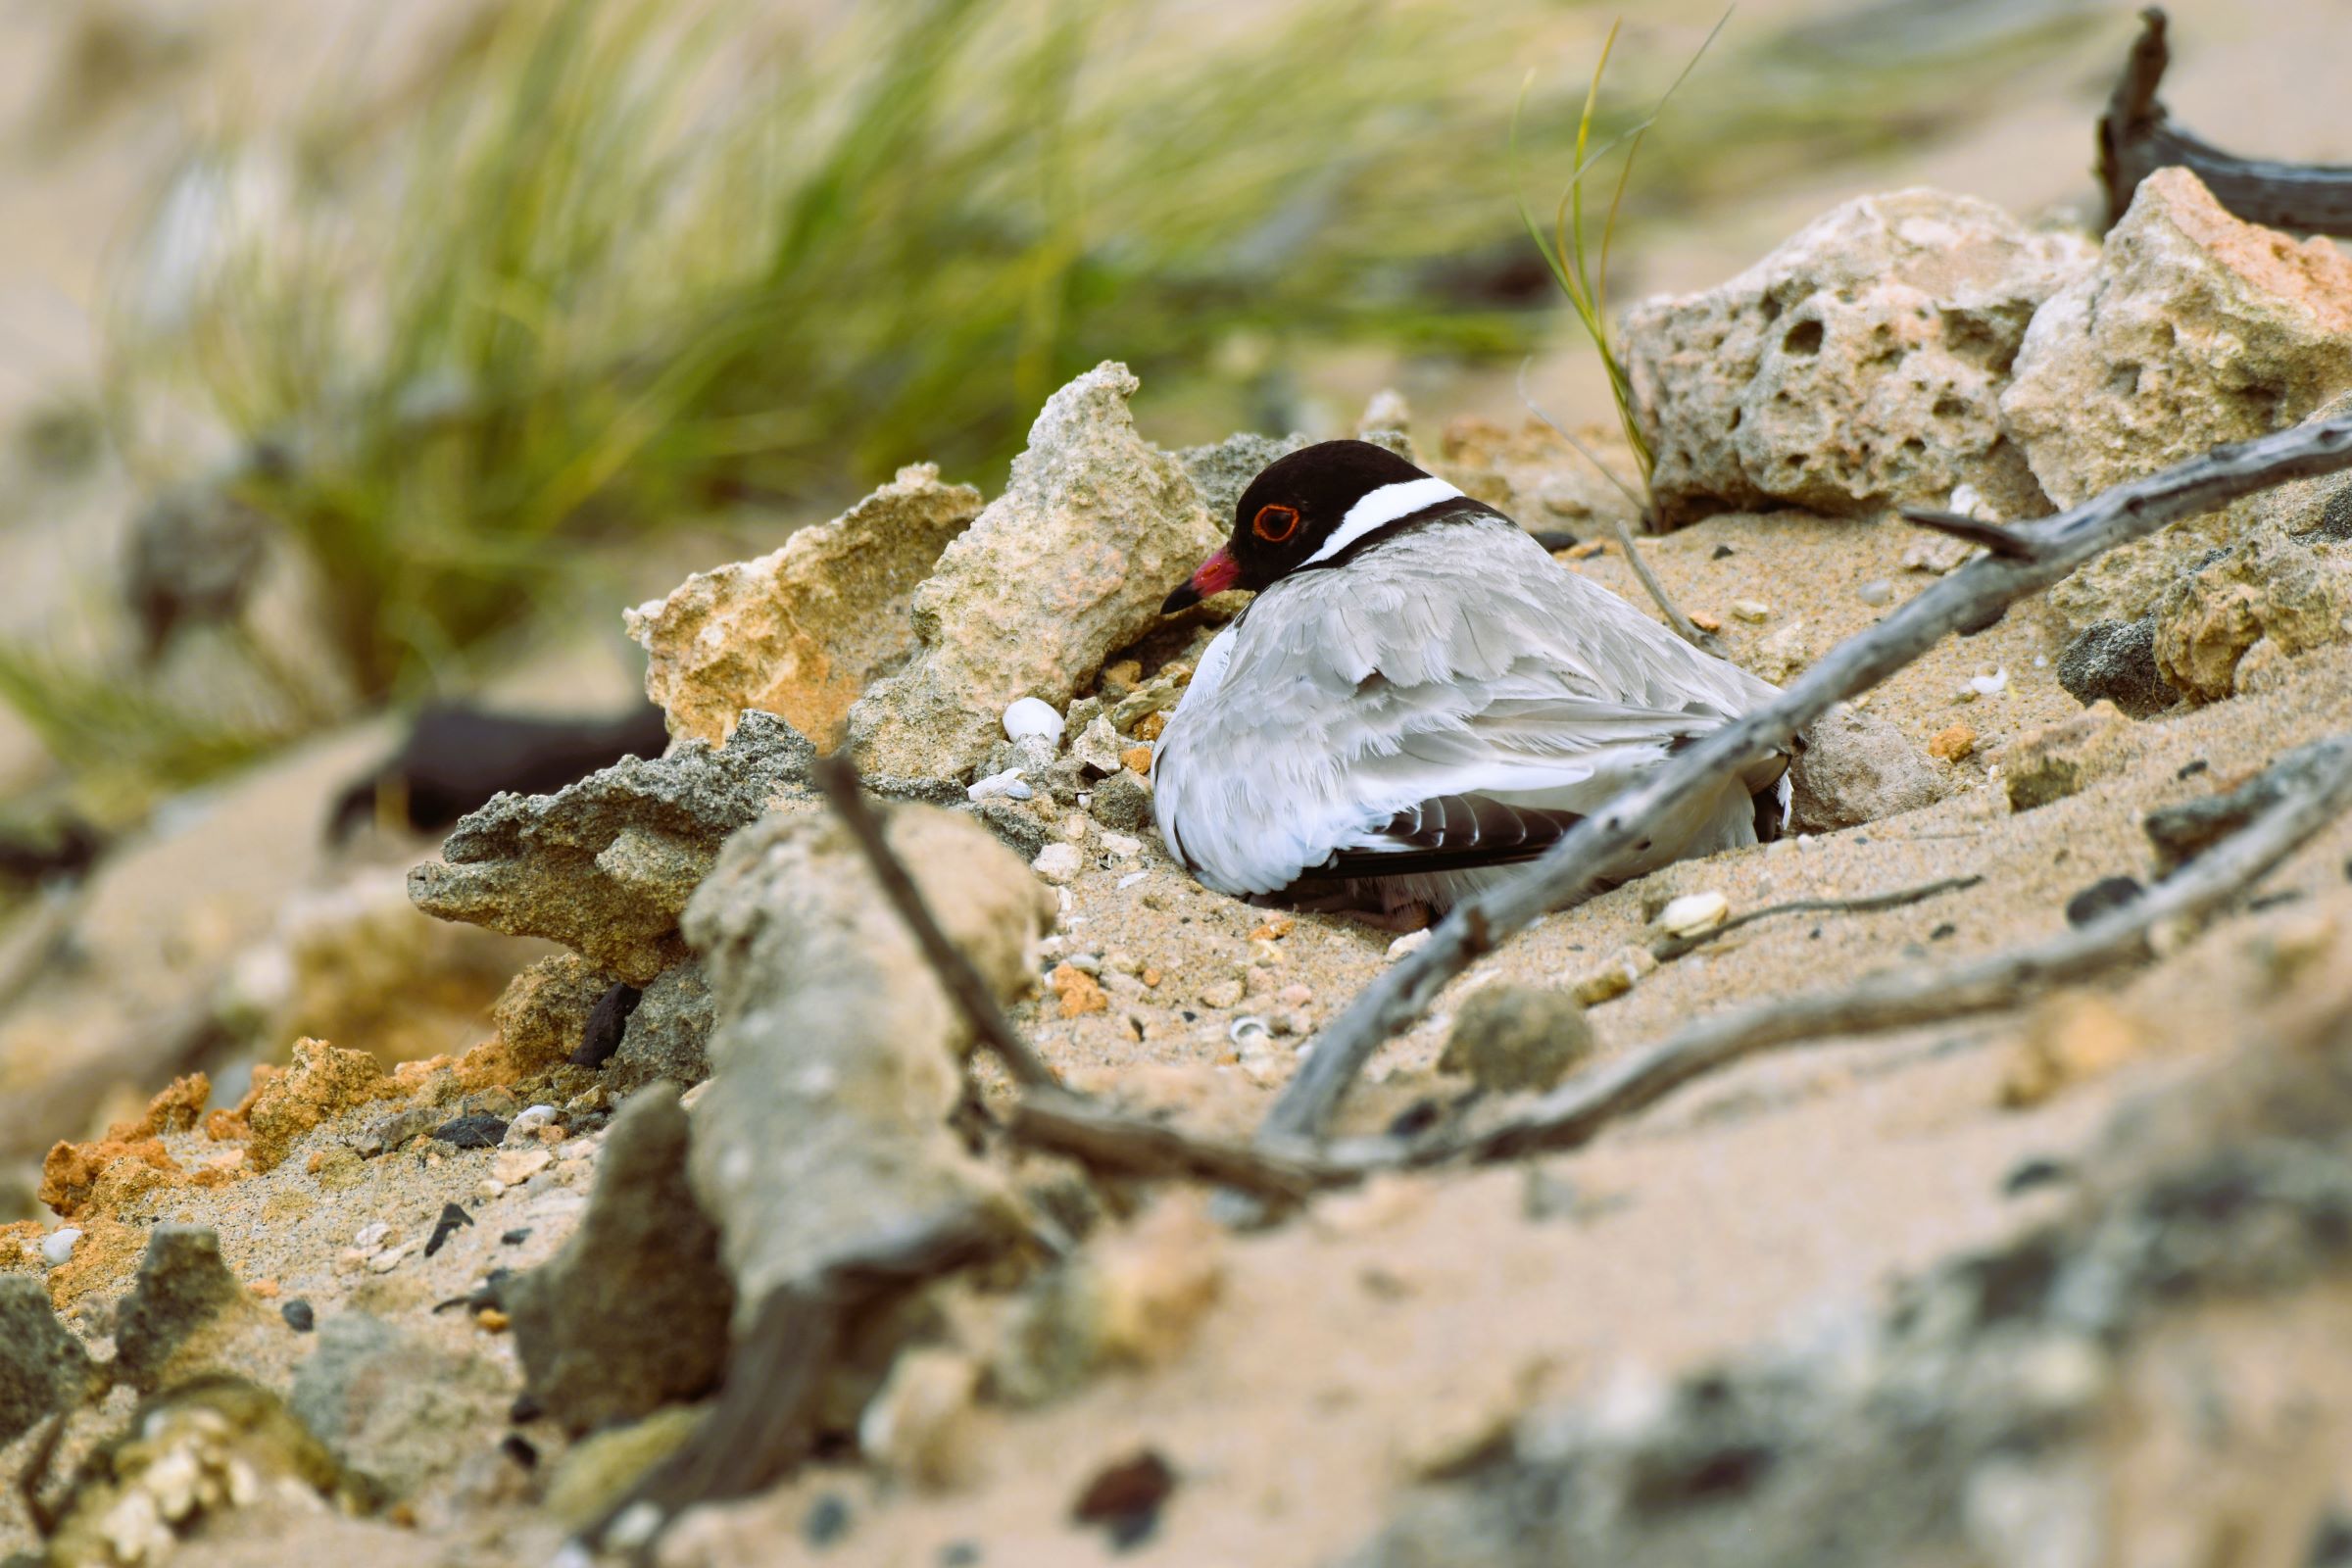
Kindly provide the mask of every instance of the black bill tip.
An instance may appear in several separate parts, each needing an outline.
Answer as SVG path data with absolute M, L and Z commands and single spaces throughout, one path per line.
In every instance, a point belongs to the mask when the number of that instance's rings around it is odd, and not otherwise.
M 1162 604 L 1160 612 L 1163 615 L 1172 614 L 1199 603 L 1202 597 L 1189 580 L 1171 592 Z

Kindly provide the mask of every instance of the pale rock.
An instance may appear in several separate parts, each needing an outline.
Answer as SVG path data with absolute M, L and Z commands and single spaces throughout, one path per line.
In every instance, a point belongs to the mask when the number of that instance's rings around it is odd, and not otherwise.
M 2109 231 L 2095 267 L 2072 280 L 2035 314 L 2017 356 L 2013 381 L 2001 400 L 2002 417 L 2049 498 L 2064 507 L 2226 442 L 2245 439 L 2292 424 L 2352 383 L 2352 262 L 2324 237 L 2301 242 L 2230 215 L 2187 169 L 2169 167 L 2142 180 L 2123 220 Z
M 1057 744 L 1065 730 L 1062 715 L 1052 705 L 1033 697 L 1023 697 L 1006 708 L 1002 722 L 1005 738 L 1016 743 L 1035 738 Z
M 543 1148 L 503 1152 L 493 1159 L 492 1178 L 510 1188 L 521 1184 L 552 1165 L 555 1157 L 552 1152 Z
M 2214 702 L 2246 688 L 2244 683 L 2288 658 L 2345 640 L 2347 614 L 2352 612 L 2352 562 L 2341 545 L 2309 544 L 2265 531 L 2247 539 L 2205 562 L 2173 585 L 2153 614 L 2154 650 L 2157 668 L 2168 684 L 2196 703 Z
M 1024 695 L 1063 705 L 1108 655 L 1157 624 L 1160 602 L 1221 542 L 1224 531 L 1180 463 L 1140 438 L 1126 403 L 1140 384 L 1122 366 L 1107 361 L 1054 394 L 1034 423 L 1026 450 L 1013 464 L 1006 490 L 941 553 L 936 568 L 912 597 L 915 649 L 904 667 L 870 687 L 848 714 L 848 748 L 869 772 L 914 777 L 962 776 L 985 758 L 996 741 L 996 714 Z
M 939 561 L 942 551 L 981 514 L 982 494 L 968 485 L 942 484 L 933 464 L 902 467 L 895 479 L 835 520 L 802 529 L 769 555 L 693 575 L 665 598 L 624 612 L 627 633 L 648 651 L 647 695 L 666 711 L 671 735 L 721 744 L 746 708 L 776 713 L 823 748 L 838 743 L 851 706 L 875 679 L 904 662 L 917 645 L 911 598 Z
M 1943 797 L 1943 785 L 1938 773 L 1899 728 L 1886 720 L 1840 703 L 1812 725 L 1791 767 L 1791 824 L 1806 831 L 1830 831 L 1852 826 L 1931 806 Z
M 1623 335 L 1642 421 L 1657 456 L 1651 491 L 1668 521 L 1784 502 L 1838 515 L 1873 511 L 1897 502 L 1938 504 L 1958 484 L 1969 484 L 2007 515 L 2034 515 L 2048 510 L 2020 450 L 2004 436 L 1999 399 L 2034 310 L 2090 266 L 2092 247 L 2077 236 L 2030 232 L 1997 207 L 1970 198 L 1917 189 L 1857 198 L 1824 215 L 1740 275 L 1705 293 L 1649 300 L 1628 313 Z
M 1039 852 L 1032 863 L 1033 870 L 1046 881 L 1056 886 L 1066 885 L 1078 875 L 1083 863 L 1083 857 L 1078 847 L 1067 842 L 1057 842 L 1047 846 Z
M 2100 701 L 2082 713 L 2034 729 L 2008 745 L 2001 758 L 2002 782 L 2012 810 L 2029 810 L 2076 794 L 2092 781 L 2116 772 L 2131 757 L 2131 721 L 2113 703 Z
M 1683 895 L 1671 900 L 1659 913 L 1656 923 L 1665 934 L 1675 937 L 1689 937 L 1700 934 L 1721 924 L 1728 918 L 1730 907 L 1728 897 L 1718 891 L 1708 890 Z

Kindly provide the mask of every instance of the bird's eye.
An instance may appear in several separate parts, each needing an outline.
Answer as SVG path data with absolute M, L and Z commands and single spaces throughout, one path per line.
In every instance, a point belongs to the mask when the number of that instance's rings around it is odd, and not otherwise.
M 1262 507 L 1253 518 L 1252 531 L 1258 539 L 1271 543 L 1281 543 L 1288 540 L 1296 531 L 1300 519 L 1300 513 L 1295 508 L 1278 504 Z

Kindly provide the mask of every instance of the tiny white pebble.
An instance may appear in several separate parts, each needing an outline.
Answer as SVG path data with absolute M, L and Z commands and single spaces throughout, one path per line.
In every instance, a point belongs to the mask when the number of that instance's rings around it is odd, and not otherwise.
M 388 1237 L 390 1228 L 387 1222 L 375 1221 L 362 1227 L 353 1237 L 353 1245 L 358 1248 L 370 1250 L 382 1245 Z
M 1428 928 L 1397 937 L 1389 945 L 1386 956 L 1392 961 L 1399 959 L 1426 946 L 1431 939 L 1432 933 Z
M 1006 709 L 1003 717 L 1003 726 L 1007 739 L 1016 742 L 1033 737 L 1040 737 L 1057 743 L 1064 732 L 1063 716 L 1049 704 L 1035 697 L 1018 699 Z
M 2042 668 L 2047 666 L 2047 660 L 2045 655 L 2036 654 L 2034 658 L 2033 663 L 2034 668 Z
M 1020 768 L 1011 768 L 983 778 L 968 786 L 966 791 L 967 799 L 976 802 L 999 796 L 1024 800 L 1032 798 L 1033 792 L 1029 786 L 1021 781 Z
M 495 1178 L 485 1177 L 476 1186 L 475 1191 L 478 1196 L 486 1200 L 494 1200 L 504 1195 L 507 1190 L 507 1185 Z
M 42 1259 L 50 1267 L 61 1266 L 71 1258 L 76 1244 L 83 1233 L 79 1228 L 64 1227 L 40 1239 L 39 1249 Z
M 1102 835 L 1102 841 L 1105 850 L 1115 858 L 1123 859 L 1131 858 L 1140 854 L 1142 847 L 1141 839 L 1105 830 Z
M 1866 604 L 1874 607 L 1886 605 L 1893 596 L 1893 584 L 1887 579 L 1875 579 L 1862 584 L 1857 591 L 1858 597 Z
M 1752 622 L 1760 622 L 1769 618 L 1772 612 L 1771 607 L 1766 602 L 1750 599 L 1733 601 L 1732 608 L 1733 613 L 1740 619 Z
M 1079 873 L 1082 863 L 1082 855 L 1075 845 L 1063 841 L 1046 846 L 1031 862 L 1036 873 L 1050 883 L 1058 885 L 1065 884 Z
M 1669 902 L 1659 915 L 1657 923 L 1668 935 L 1689 936 L 1708 930 L 1723 922 L 1729 912 L 1729 901 L 1722 893 L 1710 890 L 1681 896 Z
M 2005 666 L 1988 675 L 1981 674 L 1971 679 L 1970 686 L 1975 693 L 1987 697 L 1996 695 L 2006 688 L 2008 676 Z

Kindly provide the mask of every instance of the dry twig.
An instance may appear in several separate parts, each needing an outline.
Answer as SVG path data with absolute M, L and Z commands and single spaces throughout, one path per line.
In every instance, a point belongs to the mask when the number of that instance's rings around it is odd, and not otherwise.
M 1740 913 L 1707 930 L 1685 937 L 1669 937 L 1651 945 L 1650 955 L 1661 962 L 1670 961 L 1740 928 L 1767 918 L 1795 913 L 1867 913 L 1907 906 L 1951 892 L 1963 891 L 1983 883 L 1984 877 L 1972 874 L 1884 893 L 1845 899 L 1804 899 L 1759 907 Z
M 1282 1204 L 1298 1202 L 1317 1190 L 1357 1181 L 1359 1174 L 1315 1160 L 1288 1157 L 1238 1144 L 1190 1134 L 1162 1123 L 1125 1114 L 1062 1094 L 1026 1096 L 1013 1110 L 1007 1136 L 1021 1144 L 1069 1155 L 1092 1167 L 1147 1178 L 1185 1178 L 1209 1182 Z
M 1875 975 L 1848 989 L 1778 1001 L 1703 1019 L 1651 1048 L 1581 1074 L 1506 1121 L 1464 1138 L 1447 1137 L 1405 1152 L 1405 1160 L 1420 1165 L 1463 1155 L 1493 1161 L 1575 1147 L 1693 1079 L 1779 1047 L 1931 1023 L 2011 1007 L 2061 985 L 2078 982 L 2152 956 L 2151 935 L 2161 926 L 2199 923 L 2245 895 L 2260 878 L 2352 807 L 2352 733 L 2300 748 L 2273 767 L 2284 787 L 2268 811 L 2132 903 L 2045 942 L 1927 972 L 1900 968 Z
M 2152 7 L 2142 12 L 2143 27 L 2098 126 L 2098 169 L 2107 199 L 2109 225 L 2121 220 L 2139 182 L 2159 168 L 2187 167 L 2225 208 L 2242 219 L 2275 227 L 2352 237 L 2352 168 L 2304 165 L 2248 159 L 2228 153 L 2172 124 L 2155 92 L 2169 62 L 2164 12 Z
M 883 891 L 910 930 L 941 982 L 971 1026 L 979 1042 L 997 1055 L 1014 1081 L 1025 1089 L 1055 1088 L 1058 1081 L 1051 1068 L 1003 1012 L 985 981 L 938 925 L 914 883 L 888 845 L 879 822 L 865 801 L 857 768 L 845 755 L 838 754 L 818 759 L 813 771 L 823 794 L 858 845 Z
M 1317 1138 L 1366 1061 L 1384 1041 L 1421 1016 L 1445 985 L 1501 940 L 1588 892 L 1631 852 L 1654 820 L 1767 751 L 1785 746 L 1837 703 L 1870 689 L 1957 630 L 1990 623 L 2011 604 L 2051 584 L 2107 549 L 2269 486 L 2352 466 L 2352 416 L 2342 416 L 2217 449 L 2144 478 L 2119 485 L 2065 513 L 2019 528 L 2039 554 L 2032 561 L 1988 555 L 1940 579 L 1884 619 L 1834 648 L 1772 702 L 1702 738 L 1573 829 L 1543 857 L 1513 878 L 1454 907 L 1423 947 L 1377 977 L 1317 1039 L 1313 1053 L 1277 1101 L 1258 1136 L 1262 1146 Z

